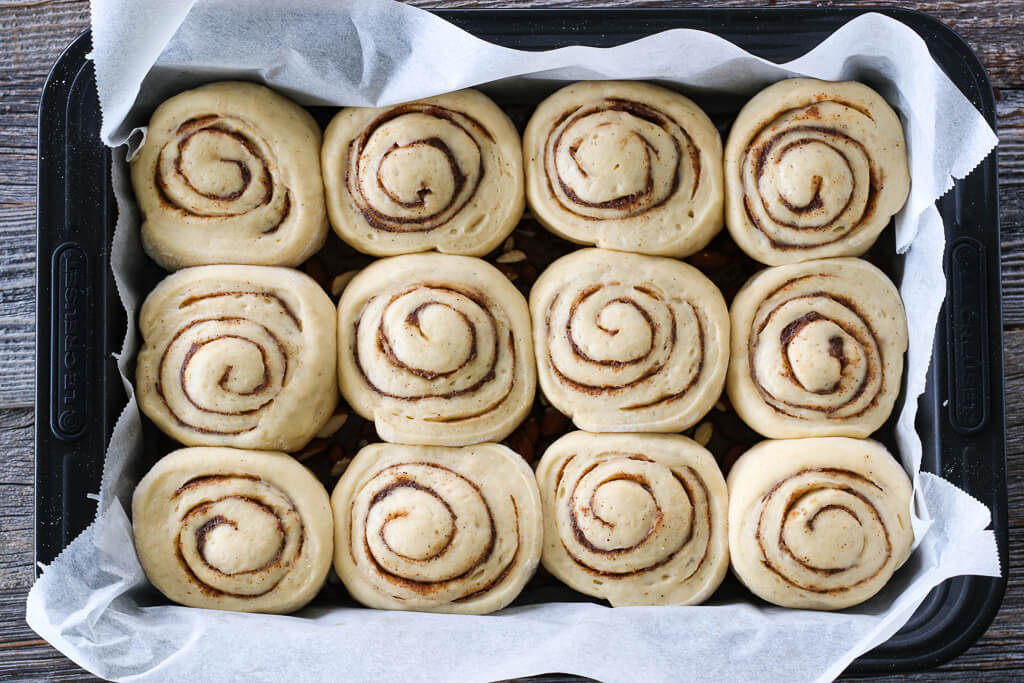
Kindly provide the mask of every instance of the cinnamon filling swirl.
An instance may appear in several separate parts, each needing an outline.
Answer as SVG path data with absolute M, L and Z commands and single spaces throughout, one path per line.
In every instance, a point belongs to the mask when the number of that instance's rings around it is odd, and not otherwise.
M 310 115 L 299 106 L 259 84 L 236 82 L 217 82 L 183 92 L 160 105 L 152 117 L 144 143 L 131 163 L 132 181 L 144 221 L 140 230 L 145 251 L 161 266 L 169 270 L 198 265 L 231 263 L 296 266 L 319 249 L 326 238 L 327 218 L 319 166 L 320 129 Z
M 484 613 L 499 609 L 512 600 L 532 574 L 539 556 L 541 529 L 536 485 L 528 466 L 510 449 L 492 444 L 453 448 L 381 444 L 366 447 L 358 454 L 344 474 L 333 495 L 338 534 L 335 566 L 353 597 L 368 606 L 462 613 Z
M 713 405 L 722 386 L 727 360 L 728 322 L 721 294 L 702 274 L 684 263 L 651 257 L 592 249 L 578 251 L 555 262 L 539 277 L 530 296 L 535 328 L 535 345 L 542 389 L 555 407 L 572 417 L 578 427 L 593 431 L 676 431 L 692 425 Z
M 670 90 L 641 82 L 592 81 L 568 85 L 542 102 L 529 121 L 524 136 L 528 200 L 534 215 L 547 229 L 571 241 L 639 253 L 681 257 L 705 247 L 722 226 L 722 193 L 721 142 L 712 121 L 690 100 Z
M 574 431 L 555 442 L 545 453 L 536 471 L 545 510 L 546 539 L 543 561 L 547 570 L 576 590 L 610 600 L 613 605 L 696 604 L 709 596 L 722 580 L 728 563 L 725 519 L 727 495 L 724 480 L 711 454 L 692 441 L 677 435 L 595 434 Z
M 410 103 L 389 110 L 372 121 L 349 146 L 345 180 L 348 191 L 365 220 L 376 229 L 388 232 L 428 232 L 444 226 L 473 199 L 484 179 L 486 171 L 481 144 L 494 143 L 494 136 L 483 124 L 468 114 L 430 104 Z M 440 134 L 399 142 L 394 140 L 386 147 L 373 140 L 381 127 L 403 116 L 425 117 L 436 123 L 428 128 Z M 439 178 L 422 173 L 416 188 L 390 186 L 396 174 L 390 167 L 405 163 L 418 163 L 426 167 L 445 168 L 448 173 Z M 388 201 L 379 201 L 381 194 Z
M 338 113 L 326 130 L 322 161 L 330 220 L 341 238 L 360 251 L 381 257 L 432 250 L 448 253 L 481 256 L 497 246 L 510 233 L 521 216 L 524 204 L 521 148 L 518 133 L 509 118 L 493 102 L 479 92 L 466 90 L 387 108 L 347 108 Z
M 480 261 L 463 257 L 432 255 L 412 255 L 376 262 L 345 288 L 340 307 L 342 390 L 353 409 L 375 422 L 378 431 L 386 440 L 444 445 L 458 445 L 508 436 L 528 409 L 535 382 L 534 358 L 529 348 L 529 324 L 524 300 L 503 275 Z
M 813 438 L 762 442 L 740 457 L 729 474 L 729 523 L 733 568 L 739 578 L 755 593 L 768 601 L 784 606 L 820 609 L 838 609 L 863 602 L 879 591 L 908 556 L 913 539 L 910 517 L 911 484 L 904 470 L 881 445 L 874 441 L 844 438 Z
M 754 429 L 775 439 L 799 436 L 867 436 L 881 425 L 892 410 L 901 380 L 903 354 L 907 345 L 906 320 L 897 290 L 878 269 L 859 259 L 829 259 L 769 268 L 754 276 L 735 297 L 732 308 L 733 350 L 727 391 L 740 416 Z
M 329 418 L 336 402 L 336 316 L 332 302 L 311 278 L 292 270 L 252 266 L 208 266 L 182 270 L 163 281 L 146 299 L 139 322 L 145 342 L 138 359 L 136 378 L 141 409 L 172 437 L 185 444 L 270 448 L 302 448 Z
M 564 210 L 588 220 L 611 220 L 635 217 L 659 208 L 682 191 L 692 200 L 696 195 L 701 181 L 701 160 L 690 136 L 680 124 L 669 115 L 647 104 L 627 99 L 610 97 L 592 106 L 580 107 L 567 111 L 549 132 L 544 147 L 545 176 L 551 196 Z M 633 191 L 601 198 L 575 185 L 578 180 L 586 181 L 607 171 L 601 162 L 593 162 L 585 157 L 588 148 L 606 136 L 606 144 L 616 144 L 628 150 L 633 146 L 640 152 L 635 155 L 639 168 L 635 170 L 636 185 Z M 630 151 L 625 151 L 621 157 L 632 158 Z
M 141 480 L 132 497 L 132 519 L 136 549 L 141 563 L 152 583 L 170 599 L 189 606 L 255 612 L 288 613 L 305 605 L 318 593 L 328 573 L 332 551 L 332 522 L 327 492 L 308 470 L 285 453 L 239 449 L 201 447 L 180 449 L 164 456 Z
M 210 596 L 224 595 L 239 598 L 259 597 L 274 591 L 301 555 L 305 536 L 304 528 L 293 502 L 280 489 L 256 477 L 241 473 L 198 477 L 184 484 L 171 498 L 174 503 L 188 491 L 189 506 L 183 509 L 175 542 L 177 559 L 182 569 L 199 590 Z M 244 554 L 237 552 L 236 544 L 245 544 L 255 552 Z M 213 496 L 202 493 L 205 486 L 218 493 Z
M 258 138 L 247 121 L 212 114 L 197 117 L 183 123 L 175 131 L 177 138 L 167 142 L 159 152 L 154 173 L 154 183 L 161 201 L 168 207 L 191 219 L 220 219 L 241 216 L 265 206 L 271 207 L 259 230 L 263 234 L 273 233 L 287 219 L 291 205 L 290 192 L 273 173 L 277 162 L 271 157 L 272 151 L 266 141 Z M 227 169 L 212 178 L 208 167 L 213 163 L 226 165 Z
M 725 149 L 726 222 L 736 243 L 751 257 L 765 264 L 777 265 L 833 256 L 857 256 L 868 250 L 894 214 L 901 209 L 909 193 L 909 171 L 902 128 L 898 116 L 878 94 L 860 83 L 794 78 L 771 85 L 745 104 L 732 127 Z

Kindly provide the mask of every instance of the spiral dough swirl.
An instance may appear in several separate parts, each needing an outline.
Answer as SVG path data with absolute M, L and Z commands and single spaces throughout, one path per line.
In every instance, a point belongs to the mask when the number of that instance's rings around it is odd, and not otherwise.
M 286 454 L 219 448 L 185 448 L 167 455 L 142 479 L 133 497 L 133 518 L 136 546 L 143 567 L 153 584 L 172 600 L 190 606 L 230 610 L 286 613 L 300 608 L 315 596 L 326 578 L 333 547 L 331 515 L 327 493 L 314 477 Z
M 704 247 L 721 228 L 723 195 L 720 136 L 709 118 L 692 101 L 672 91 L 646 83 L 593 81 L 572 84 L 541 102 L 523 134 L 527 179 L 527 199 L 535 216 L 549 230 L 571 241 L 634 252 L 671 256 L 686 256 Z
M 519 456 L 504 446 L 489 444 L 455 448 L 378 444 L 365 447 L 350 464 L 331 497 L 336 521 L 335 568 L 353 597 L 369 607 L 441 612 L 482 614 L 501 609 L 515 598 L 532 575 L 539 561 L 542 533 L 539 496 L 531 470 Z
M 877 593 L 909 556 L 913 538 L 910 516 L 911 483 L 905 472 L 879 442 L 835 437 L 762 442 L 743 455 L 729 472 L 729 538 L 733 570 L 745 585 L 760 597 L 780 606 L 817 609 L 839 609 L 861 603 Z
M 140 315 L 140 326 L 145 342 L 138 359 L 136 382 L 141 409 L 168 434 L 186 445 L 216 445 L 291 450 L 303 447 L 329 418 L 337 401 L 335 315 L 332 302 L 311 278 L 290 269 L 250 266 L 206 266 L 182 270 L 165 279 L 147 298 Z
M 866 86 L 855 82 L 833 83 L 811 79 L 790 79 L 776 84 L 759 93 L 741 111 L 731 131 L 725 149 L 726 221 L 734 240 L 750 256 L 770 266 L 832 256 L 857 256 L 866 251 L 906 200 L 910 185 L 905 143 L 899 117 L 878 94 Z
M 387 441 L 436 445 L 459 445 L 504 439 L 521 422 L 533 401 L 536 373 L 530 342 L 529 313 L 522 296 L 498 270 L 477 258 L 433 254 L 415 254 L 378 261 L 354 278 L 344 291 L 339 307 L 339 367 L 342 393 L 353 409 L 375 423 L 379 435 Z
M 834 436 L 867 437 L 881 426 L 890 415 L 900 388 L 904 352 L 908 343 L 905 313 L 897 289 L 880 270 L 858 258 L 820 260 L 766 269 L 753 277 L 735 297 L 732 307 L 732 353 L 727 388 L 734 407 L 747 424 L 767 437 Z
M 466 90 L 387 108 L 351 108 L 340 111 L 326 130 L 322 159 L 329 214 L 334 227 L 341 238 L 362 252 L 385 256 L 436 249 L 440 252 L 480 256 L 492 250 L 508 236 L 522 215 L 524 205 L 522 159 L 519 136 L 512 122 L 490 99 L 476 91 Z
M 725 481 L 712 455 L 689 438 L 673 435 L 572 433 L 557 440 L 544 454 L 537 469 L 545 520 L 545 542 L 542 560 L 545 568 L 570 587 L 589 595 L 608 599 L 614 605 L 698 604 L 709 597 L 723 580 L 728 564 L 726 525 L 727 495 Z
M 326 236 L 327 217 L 319 171 L 320 130 L 311 116 L 297 105 L 260 85 L 223 81 L 187 91 L 161 104 L 151 120 L 145 143 L 131 163 L 132 181 L 144 218 L 142 229 L 143 246 L 153 259 L 166 269 L 215 263 L 231 263 L 296 266 L 322 247 Z
M 728 312 L 719 290 L 695 268 L 675 260 L 586 248 L 555 261 L 536 282 L 530 296 L 536 354 L 542 390 L 554 406 L 572 418 L 577 427 L 590 431 L 681 431 L 696 423 L 720 397 L 728 361 Z

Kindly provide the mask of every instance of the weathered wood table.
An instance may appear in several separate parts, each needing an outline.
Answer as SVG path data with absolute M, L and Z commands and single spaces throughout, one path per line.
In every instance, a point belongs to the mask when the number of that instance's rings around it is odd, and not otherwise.
M 78 680 L 89 676 L 34 634 L 24 621 L 25 597 L 33 581 L 33 442 L 36 154 L 37 108 L 44 77 L 64 46 L 89 26 L 89 9 L 86 0 L 0 0 L 0 445 L 0 678 L 15 680 Z M 1024 141 L 1024 0 L 976 0 L 968 2 L 908 2 L 899 4 L 929 12 L 959 31 L 983 60 L 996 91 L 1000 135 L 999 162 L 1002 239 L 1002 261 L 1010 532 L 1010 583 L 1000 613 L 984 637 L 965 654 L 939 669 L 907 677 L 913 680 L 999 681 L 1024 678 L 1024 429 Z M 646 6 L 660 3 L 608 0 L 596 2 L 460 0 L 438 1 L 419 0 L 413 3 L 423 7 L 574 6 Z M 778 6 L 857 5 L 872 3 L 779 0 L 766 4 Z M 675 5 L 747 6 L 754 3 L 728 0 L 716 3 L 680 2 Z

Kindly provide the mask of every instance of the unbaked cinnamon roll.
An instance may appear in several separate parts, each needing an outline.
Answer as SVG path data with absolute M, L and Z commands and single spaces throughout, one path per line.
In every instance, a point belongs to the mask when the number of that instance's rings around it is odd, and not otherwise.
M 288 613 L 303 607 L 317 594 L 326 579 L 333 552 L 333 523 L 327 491 L 308 470 L 284 453 L 221 448 L 185 448 L 166 455 L 145 475 L 133 494 L 132 511 L 135 544 L 139 559 L 151 583 L 170 599 L 187 606 L 249 612 Z
M 414 254 L 380 260 L 362 271 L 346 287 L 339 303 L 339 371 L 342 395 L 356 412 L 374 422 L 379 436 L 389 442 L 455 446 L 504 439 L 521 423 L 532 405 L 537 373 L 530 343 L 530 318 L 525 299 L 501 272 L 478 258 L 437 254 Z
M 731 129 L 725 148 L 726 223 L 734 240 L 749 256 L 765 264 L 776 265 L 832 256 L 858 256 L 869 249 L 895 213 L 901 209 L 910 191 L 907 152 L 900 120 L 890 106 L 872 89 L 857 82 L 830 82 L 797 77 L 777 83 L 760 92 L 743 107 Z
M 445 253 L 480 256 L 494 249 L 507 237 L 521 217 L 524 208 L 522 158 L 519 135 L 509 118 L 486 96 L 474 90 L 466 90 L 385 108 L 347 108 L 338 113 L 326 130 L 322 158 L 328 210 L 333 227 L 342 239 L 362 252 L 380 256 L 435 250 Z
M 184 92 L 162 103 L 151 118 L 143 146 L 131 163 L 131 178 L 143 218 L 141 232 L 144 249 L 162 267 L 172 270 L 188 266 L 225 263 L 297 266 L 322 247 L 327 233 L 327 219 L 319 163 L 321 132 L 313 119 L 303 108 L 263 86 L 244 82 L 217 82 Z
M 908 341 L 905 312 L 897 289 L 881 270 L 856 257 L 818 260 L 765 269 L 749 280 L 735 297 L 732 306 L 732 348 L 727 387 L 730 400 L 743 421 L 762 435 L 773 438 L 828 436 L 867 437 L 880 427 L 891 413 L 900 389 L 904 354 Z
M 726 483 L 711 453 L 684 436 L 657 434 L 594 434 L 575 431 L 557 440 L 544 454 L 537 469 L 545 520 L 545 536 L 542 560 L 546 569 L 575 590 L 611 601 L 612 605 L 692 605 L 707 600 L 723 580 L 729 563 Z
M 164 279 L 144 301 L 138 322 L 144 342 L 138 356 L 135 385 L 140 408 L 166 433 L 185 445 L 214 445 L 277 450 L 295 450 L 304 446 L 330 418 L 338 398 L 336 374 L 336 316 L 333 302 L 311 277 L 287 268 L 226 265 L 186 268 Z
M 909 556 L 913 540 L 910 512 L 912 489 L 908 475 L 882 445 L 874 441 L 836 437 L 765 441 L 753 447 L 738 459 L 729 473 L 729 542 L 733 572 L 751 591 L 769 602 L 786 607 L 832 610 L 859 604 L 877 593 Z
M 526 193 L 533 215 L 549 230 L 573 242 L 640 253 L 682 257 L 702 249 L 722 227 L 723 189 L 720 136 L 708 116 L 688 98 L 665 88 L 642 82 L 593 81 L 575 83 L 556 92 L 540 104 L 527 125 L 523 143 L 526 171 Z
M 489 443 L 459 448 L 373 444 L 359 451 L 331 495 L 335 518 L 335 569 L 354 599 L 373 608 L 473 614 L 483 614 L 499 610 L 515 599 L 535 571 L 539 561 L 543 534 L 539 495 L 532 471 L 522 458 L 504 446 Z
M 724 299 L 715 286 L 694 267 L 676 260 L 598 249 L 581 249 L 555 261 L 537 280 L 529 297 L 534 326 L 534 343 L 542 392 L 551 404 L 570 417 L 578 428 L 590 431 L 679 432 L 695 424 L 718 401 L 725 379 L 729 350 L 729 319 Z

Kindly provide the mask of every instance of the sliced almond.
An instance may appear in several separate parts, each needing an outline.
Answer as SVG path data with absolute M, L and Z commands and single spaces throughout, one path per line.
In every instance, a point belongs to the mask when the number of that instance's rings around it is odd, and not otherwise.
M 521 250 L 515 249 L 499 255 L 496 262 L 505 264 L 522 262 L 527 259 L 526 253 Z
M 351 270 L 342 273 L 334 277 L 331 284 L 331 290 L 332 296 L 339 297 L 347 285 L 359 271 L 357 270 Z
M 321 430 L 317 432 L 316 436 L 319 438 L 328 438 L 337 432 L 347 421 L 348 417 L 348 413 L 344 412 L 333 414 Z
M 713 425 L 709 422 L 704 422 L 697 427 L 694 436 L 694 440 L 702 446 L 707 446 L 711 439 L 713 431 Z
M 331 474 L 332 477 L 340 477 L 344 472 L 348 466 L 351 462 L 351 458 L 345 458 L 336 462 L 332 465 Z

